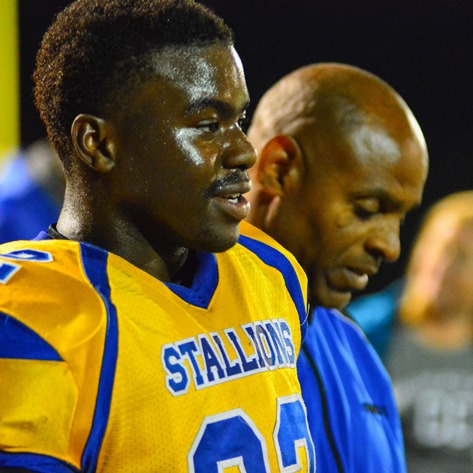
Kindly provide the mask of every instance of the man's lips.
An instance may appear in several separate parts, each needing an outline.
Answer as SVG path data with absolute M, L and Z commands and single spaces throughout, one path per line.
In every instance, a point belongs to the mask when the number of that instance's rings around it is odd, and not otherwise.
M 249 180 L 235 183 L 217 188 L 213 196 L 214 200 L 222 211 L 237 221 L 241 221 L 247 217 L 250 209 L 250 205 L 246 199 L 242 194 L 249 192 L 251 189 L 251 184 Z
M 361 273 L 353 270 L 349 268 L 343 268 L 342 271 L 346 280 L 348 287 L 353 290 L 360 291 L 364 289 L 367 285 L 369 280 L 369 276 L 365 273 Z
M 250 191 L 251 189 L 251 183 L 248 179 L 244 181 L 240 181 L 235 183 L 218 186 L 213 192 L 213 196 L 222 198 L 227 199 L 238 197 Z
M 369 281 L 370 276 L 375 275 L 378 269 L 370 268 L 363 268 L 343 267 L 333 272 L 329 276 L 329 282 L 333 289 L 342 292 L 360 291 L 365 289 Z

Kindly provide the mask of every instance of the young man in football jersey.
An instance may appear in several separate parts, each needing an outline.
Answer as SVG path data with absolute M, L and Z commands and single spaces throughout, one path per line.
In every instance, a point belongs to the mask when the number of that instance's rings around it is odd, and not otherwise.
M 309 281 L 309 301 L 312 307 L 309 329 L 298 362 L 299 376 L 309 418 L 309 424 L 316 449 L 318 470 L 333 473 L 406 472 L 401 429 L 390 381 L 377 355 L 357 327 L 337 311 L 349 303 L 352 292 L 364 289 L 370 277 L 377 272 L 382 262 L 396 260 L 400 252 L 399 231 L 406 214 L 420 203 L 427 174 L 428 160 L 425 142 L 418 124 L 409 108 L 394 90 L 376 76 L 354 67 L 338 64 L 318 64 L 301 68 L 283 78 L 267 91 L 258 105 L 248 135 L 260 155 L 251 172 L 253 187 L 249 199 L 252 205 L 249 220 L 264 230 L 293 253 L 306 271 Z
M 287 470 L 315 472 L 315 456 L 295 368 L 306 314 L 305 275 L 289 253 L 257 229 L 241 223 L 250 208 L 243 194 L 250 190 L 248 170 L 255 162 L 255 153 L 240 126 L 249 100 L 242 66 L 233 45 L 232 33 L 219 17 L 192 0 L 76 0 L 60 14 L 46 34 L 38 54 L 35 75 L 35 102 L 66 173 L 66 193 L 58 222 L 33 241 L 13 242 L 0 247 L 0 376 L 2 387 L 0 407 L 0 471 L 61 472 L 206 472 L 227 469 L 261 473 Z

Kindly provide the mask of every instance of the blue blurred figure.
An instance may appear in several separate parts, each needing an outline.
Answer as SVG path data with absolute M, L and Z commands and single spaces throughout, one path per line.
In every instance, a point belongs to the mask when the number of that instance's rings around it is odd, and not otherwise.
M 57 219 L 64 195 L 64 179 L 59 161 L 54 151 L 46 139 L 41 139 L 14 155 L 6 157 L 0 175 L 0 244 L 9 241 L 34 238 L 42 230 Z

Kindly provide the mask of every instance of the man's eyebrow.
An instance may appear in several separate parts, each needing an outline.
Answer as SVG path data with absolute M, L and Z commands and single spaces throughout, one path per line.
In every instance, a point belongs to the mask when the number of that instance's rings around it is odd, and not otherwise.
M 214 109 L 220 114 L 225 117 L 230 117 L 234 115 L 234 114 L 239 115 L 245 112 L 249 106 L 249 100 L 245 101 L 241 106 L 236 109 L 228 103 L 220 100 L 208 98 L 203 98 L 192 102 L 186 110 L 186 114 L 190 115 L 191 114 L 198 113 L 206 109 Z
M 392 193 L 381 187 L 377 187 L 371 188 L 364 189 L 358 193 L 358 198 L 376 198 L 380 201 L 387 203 L 393 208 L 399 210 L 405 207 L 405 203 L 400 199 L 396 198 Z M 411 211 L 419 207 L 421 203 L 420 199 L 419 201 L 414 202 L 410 205 L 408 210 Z

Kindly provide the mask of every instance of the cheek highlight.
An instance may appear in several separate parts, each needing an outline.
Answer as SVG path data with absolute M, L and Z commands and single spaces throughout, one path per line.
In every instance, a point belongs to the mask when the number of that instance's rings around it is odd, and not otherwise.
M 206 163 L 206 159 L 201 151 L 195 144 L 196 137 L 195 136 L 195 131 L 191 129 L 176 129 L 174 133 L 176 141 L 177 146 L 181 151 L 184 158 L 187 162 L 195 167 L 203 167 Z

